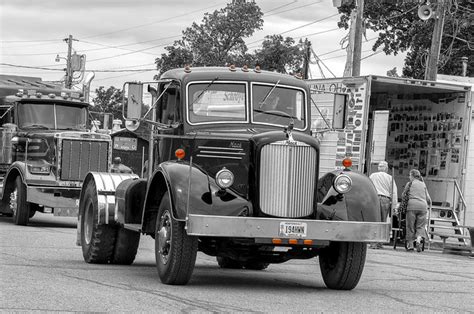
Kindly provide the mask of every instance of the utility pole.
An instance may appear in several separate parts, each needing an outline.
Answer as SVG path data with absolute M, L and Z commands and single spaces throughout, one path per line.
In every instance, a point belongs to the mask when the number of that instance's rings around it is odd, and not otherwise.
M 69 37 L 63 40 L 68 44 L 67 64 L 66 73 L 65 83 L 65 87 L 70 89 L 72 86 L 73 73 L 71 61 L 72 51 L 72 41 L 75 40 L 72 35 L 69 35 Z
M 431 47 L 426 66 L 425 71 L 425 80 L 430 80 L 435 81 L 437 77 L 438 66 L 438 62 L 439 58 L 443 33 L 446 6 L 445 5 L 445 0 L 437 0 L 437 6 L 435 16 L 435 22 L 432 37 Z
M 362 41 L 363 27 L 362 23 L 363 19 L 364 4 L 364 0 L 356 0 L 356 8 L 357 12 L 356 15 L 355 27 L 354 46 L 353 57 L 352 76 L 359 76 L 361 67 L 361 55 Z
M 311 42 L 306 39 L 305 40 L 305 51 L 303 69 L 303 79 L 308 79 L 309 73 L 309 67 L 311 55 Z

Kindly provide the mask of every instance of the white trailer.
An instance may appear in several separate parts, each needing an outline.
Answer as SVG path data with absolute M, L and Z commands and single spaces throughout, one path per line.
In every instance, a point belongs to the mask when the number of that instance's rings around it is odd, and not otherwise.
M 432 240 L 440 239 L 466 243 L 468 238 L 467 231 L 456 226 L 474 226 L 474 198 L 472 186 L 474 175 L 474 152 L 469 143 L 472 117 L 472 87 L 467 84 L 463 85 L 411 79 L 375 76 L 307 80 L 312 92 L 312 97 L 320 109 L 312 108 L 313 133 L 321 140 L 321 162 L 320 175 L 327 171 L 340 167 L 344 157 L 350 156 L 355 167 L 368 175 L 376 169 L 379 161 L 387 160 L 394 175 L 400 197 L 408 178 L 408 171 L 413 168 L 419 169 L 425 179 L 429 191 L 434 201 L 429 227 Z M 330 123 L 332 114 L 327 92 L 348 93 L 351 100 L 346 113 L 346 128 L 342 130 L 322 131 L 327 128 L 325 120 Z M 437 237 L 441 230 L 455 235 L 462 234 L 464 238 L 455 236 Z

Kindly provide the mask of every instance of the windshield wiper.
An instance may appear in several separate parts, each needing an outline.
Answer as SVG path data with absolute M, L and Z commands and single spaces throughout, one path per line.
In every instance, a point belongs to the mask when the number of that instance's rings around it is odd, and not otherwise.
M 49 130 L 50 128 L 44 125 L 38 124 L 33 124 L 29 125 L 25 125 L 21 127 L 24 128 L 29 128 L 44 129 Z
M 270 90 L 265 96 L 259 103 L 259 108 L 263 108 L 261 107 L 263 106 L 270 95 L 278 85 L 280 81 L 279 79 L 273 86 Z
M 277 110 L 269 110 L 267 111 L 259 109 L 254 109 L 254 112 L 267 114 L 270 115 L 287 118 L 294 120 L 299 118 L 290 115 L 283 111 Z
M 202 96 L 210 87 L 215 81 L 219 79 L 218 77 L 217 77 L 213 79 L 201 92 L 196 99 L 195 98 L 189 106 L 189 108 L 191 108 L 193 104 L 197 102 Z

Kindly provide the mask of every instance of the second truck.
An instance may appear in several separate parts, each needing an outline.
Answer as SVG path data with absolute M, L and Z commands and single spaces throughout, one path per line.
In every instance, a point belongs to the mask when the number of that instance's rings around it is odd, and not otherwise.
M 111 163 L 111 140 L 109 135 L 90 132 L 89 104 L 85 101 L 83 92 L 62 88 L 56 85 L 43 81 L 39 78 L 0 75 L 0 214 L 12 216 L 15 224 L 26 225 L 36 212 L 50 212 L 58 216 L 78 216 L 79 198 L 82 181 L 89 171 L 108 171 Z

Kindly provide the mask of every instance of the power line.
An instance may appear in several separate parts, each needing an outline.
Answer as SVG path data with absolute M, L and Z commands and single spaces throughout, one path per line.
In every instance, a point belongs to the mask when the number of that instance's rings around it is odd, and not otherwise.
M 65 70 L 63 69 L 54 69 L 43 67 L 38 67 L 30 66 L 20 65 L 5 63 L 0 63 L 0 65 L 8 66 L 12 67 L 23 68 L 34 69 L 41 70 L 54 71 L 58 71 L 62 72 Z
M 279 35 L 280 35 L 288 33 L 308 26 L 322 21 L 333 17 L 339 15 L 338 13 L 331 15 L 315 21 L 299 26 L 283 32 L 276 34 Z M 256 40 L 247 44 L 247 46 L 260 42 L 265 40 L 265 37 L 264 39 Z
M 292 2 L 279 6 L 269 10 L 269 11 L 264 12 L 264 15 L 271 12 L 275 11 L 281 8 L 289 6 L 297 2 L 297 0 L 293 0 Z
M 0 40 L 0 42 L 5 43 L 28 43 L 43 42 L 47 42 L 60 41 L 63 39 L 61 38 L 57 39 L 53 39 L 35 40 Z
M 266 17 L 271 16 L 278 14 L 284 13 L 298 9 L 305 7 L 311 6 L 322 2 L 323 1 L 319 1 L 304 5 L 302 5 L 297 7 L 282 11 L 276 12 L 272 14 L 266 15 Z M 289 3 L 291 4 L 295 3 L 293 2 L 294 3 Z
M 153 71 L 157 71 L 157 69 L 155 68 L 151 68 L 147 69 L 114 69 L 97 69 L 89 70 L 88 68 L 88 71 L 93 72 L 105 73 L 124 72 L 142 72 Z M 0 63 L 0 65 L 13 67 L 20 68 L 25 68 L 38 70 L 59 71 L 63 72 L 65 70 L 61 69 L 54 69 L 43 67 L 28 66 L 6 63 Z
M 221 1 L 219 4 L 210 6 L 203 8 L 202 8 L 189 12 L 179 15 L 168 18 L 163 20 L 159 20 L 152 22 L 138 25 L 118 30 L 110 32 L 100 34 L 91 36 L 88 36 L 82 37 L 86 39 L 89 38 L 101 37 L 107 35 L 113 34 L 126 31 L 133 29 L 139 28 L 165 22 L 171 20 L 175 18 L 186 16 L 194 13 L 209 9 L 223 4 Z

